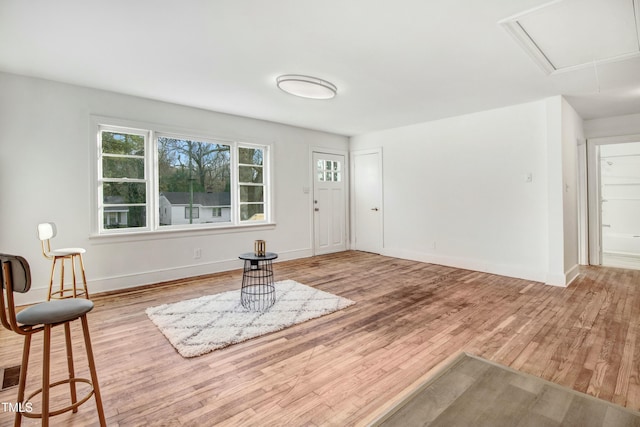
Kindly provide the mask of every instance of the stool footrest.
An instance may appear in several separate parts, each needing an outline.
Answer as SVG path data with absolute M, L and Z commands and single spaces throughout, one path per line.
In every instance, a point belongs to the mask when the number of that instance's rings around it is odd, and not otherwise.
M 73 288 L 67 288 L 60 290 L 52 291 L 50 297 L 52 299 L 61 299 L 74 298 L 73 293 Z M 76 297 L 86 295 L 86 292 L 83 290 L 76 290 Z M 71 295 L 64 295 L 65 293 L 69 293 Z
M 92 387 L 83 398 L 68 406 L 49 412 L 49 417 L 55 416 L 70 411 L 75 410 L 84 403 L 88 401 L 94 394 L 94 390 L 92 382 L 85 378 L 71 378 L 52 383 L 49 388 L 51 389 L 59 385 L 75 383 L 84 383 L 88 384 Z M 23 412 L 22 415 L 27 418 L 42 418 L 42 413 L 28 412 Z M 23 403 L 27 403 L 34 397 L 42 393 L 43 389 L 40 388 L 28 396 Z

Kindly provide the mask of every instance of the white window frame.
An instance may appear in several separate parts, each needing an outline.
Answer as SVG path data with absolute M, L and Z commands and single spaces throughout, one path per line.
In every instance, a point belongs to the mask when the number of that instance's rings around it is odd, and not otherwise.
M 92 133 L 97 141 L 93 143 L 92 169 L 93 181 L 91 193 L 92 237 L 122 235 L 141 235 L 180 231 L 192 232 L 206 230 L 221 230 L 274 225 L 271 171 L 271 159 L 272 143 L 248 142 L 239 139 L 204 136 L 202 132 L 174 129 L 163 126 L 145 124 L 119 119 L 92 116 Z M 197 141 L 229 145 L 231 161 L 230 166 L 231 192 L 230 196 L 231 214 L 230 222 L 169 225 L 160 226 L 159 197 L 158 184 L 159 180 L 158 161 L 158 137 L 182 138 Z M 129 133 L 145 137 L 145 151 L 146 215 L 146 227 L 108 229 L 104 228 L 104 214 L 102 169 L 101 136 L 102 131 Z M 255 148 L 263 150 L 263 182 L 264 220 L 240 221 L 239 148 Z
M 267 185 L 269 168 L 268 169 L 269 153 L 268 146 L 248 143 L 244 142 L 239 142 L 235 150 L 236 156 L 231 157 L 236 159 L 234 165 L 235 171 L 235 179 L 231 180 L 236 187 L 234 192 L 235 194 L 235 204 L 232 196 L 232 206 L 238 206 L 235 213 L 237 224 L 243 224 L 261 222 L 267 222 L 269 218 L 268 211 L 269 205 L 266 201 L 270 200 L 269 190 L 271 185 Z M 263 180 L 262 184 L 257 184 L 241 183 L 244 185 L 263 186 L 263 198 L 264 216 L 265 220 L 261 221 L 251 221 L 247 220 L 243 221 L 240 218 L 241 212 L 240 208 L 242 204 L 248 205 L 253 203 L 241 203 L 240 190 L 241 185 L 239 176 L 240 166 L 254 166 L 256 165 L 240 164 L 239 161 L 239 148 L 260 149 L 263 151 L 263 160 L 262 164 L 263 172 Z
M 152 181 L 150 178 L 152 152 L 150 151 L 150 145 L 151 133 L 147 130 L 131 127 L 108 125 L 99 125 L 97 129 L 97 157 L 96 174 L 94 174 L 96 193 L 97 191 L 95 202 L 97 207 L 97 211 L 95 215 L 100 234 L 112 234 L 136 231 L 137 232 L 150 231 L 152 226 L 150 211 L 151 207 L 149 202 L 152 189 Z M 105 182 L 140 183 L 144 183 L 146 196 L 145 207 L 145 227 L 126 228 L 118 229 L 108 229 L 104 227 L 104 209 L 105 209 L 103 188 Z M 144 165 L 145 171 L 143 179 L 127 178 L 103 178 L 103 160 L 104 156 L 102 152 L 102 132 L 124 133 L 134 135 L 142 136 L 144 139 Z M 106 157 L 125 157 L 136 158 L 139 156 L 116 156 L 108 155 Z M 132 204 L 126 204 L 127 207 Z

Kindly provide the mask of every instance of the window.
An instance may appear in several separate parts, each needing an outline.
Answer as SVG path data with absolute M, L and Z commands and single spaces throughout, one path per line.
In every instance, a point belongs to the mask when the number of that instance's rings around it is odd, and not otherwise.
M 184 138 L 164 135 L 159 135 L 157 139 L 159 196 L 161 205 L 171 211 L 183 208 L 185 213 L 183 219 L 178 215 L 163 216 L 160 220 L 160 226 L 164 227 L 185 224 L 222 223 L 232 223 L 231 206 L 231 145 L 227 143 Z M 198 207 L 212 211 L 217 208 L 221 212 L 214 221 L 212 214 L 209 219 L 200 214 Z M 222 214 L 223 209 L 228 215 Z
M 322 160 L 318 160 L 316 165 L 318 181 L 340 182 L 342 177 L 341 174 L 341 161 Z
M 142 133 L 111 131 L 105 130 L 100 133 L 99 143 L 99 187 L 98 191 L 101 221 L 104 229 L 125 228 L 142 228 L 147 227 L 148 186 L 147 173 L 145 165 L 147 138 L 146 134 Z
M 187 207 L 189 206 L 185 207 L 185 219 L 189 219 L 189 223 L 192 223 L 194 219 L 198 219 L 199 217 L 199 207 Z
M 208 226 L 237 226 L 247 224 L 269 223 L 269 213 L 268 146 L 171 134 L 147 129 L 98 125 L 97 214 L 99 218 L 98 233 L 103 234 L 170 229 L 200 228 Z
M 263 164 L 264 150 L 259 148 L 239 147 L 239 163 L 238 167 L 240 198 L 240 215 L 241 221 L 259 221 L 264 220 L 264 192 L 264 168 Z

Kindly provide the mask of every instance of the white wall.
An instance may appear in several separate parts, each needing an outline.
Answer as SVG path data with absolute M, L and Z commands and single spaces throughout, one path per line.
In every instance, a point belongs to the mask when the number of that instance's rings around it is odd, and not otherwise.
M 312 218 L 309 195 L 302 187 L 310 187 L 310 147 L 347 150 L 349 138 L 294 127 L 96 90 L 8 74 L 0 73 L 0 178 L 3 187 L 0 193 L 0 251 L 25 256 L 30 263 L 35 287 L 22 302 L 44 298 L 50 263 L 42 257 L 35 227 L 39 222 L 50 221 L 57 223 L 59 234 L 54 241 L 55 246 L 81 246 L 87 249 L 85 261 L 91 291 L 96 292 L 152 283 L 241 267 L 238 254 L 252 250 L 254 239 L 266 239 L 268 249 L 279 253 L 282 260 L 312 255 Z M 277 225 L 239 231 L 175 233 L 140 237 L 90 237 L 91 211 L 91 147 L 90 114 L 177 127 L 215 136 L 273 143 L 274 208 Z M 202 248 L 202 258 L 193 258 L 195 248 Z
M 564 244 L 573 238 L 569 232 L 565 238 L 563 182 L 563 138 L 571 139 L 563 131 L 563 101 L 561 97 L 372 133 L 351 138 L 350 150 L 383 147 L 384 235 L 383 254 L 546 282 L 557 285 L 566 285 L 565 264 L 577 251 L 577 241 L 571 250 Z
M 584 131 L 586 138 L 608 137 L 612 136 L 631 135 L 640 134 L 640 114 L 634 114 L 630 115 L 618 116 L 598 119 L 586 120 L 584 122 Z
M 564 98 L 560 98 L 562 103 L 562 163 L 563 219 L 564 261 L 562 273 L 567 284 L 577 277 L 579 266 L 579 231 L 578 192 L 579 188 L 578 180 L 579 176 L 578 163 L 578 145 L 584 141 L 583 120 Z

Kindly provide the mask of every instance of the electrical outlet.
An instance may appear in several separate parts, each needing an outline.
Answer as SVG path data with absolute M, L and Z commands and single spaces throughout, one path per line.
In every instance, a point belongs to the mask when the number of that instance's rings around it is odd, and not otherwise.
M 200 259 L 202 254 L 201 249 L 202 248 L 195 248 L 193 258 L 196 259 Z

